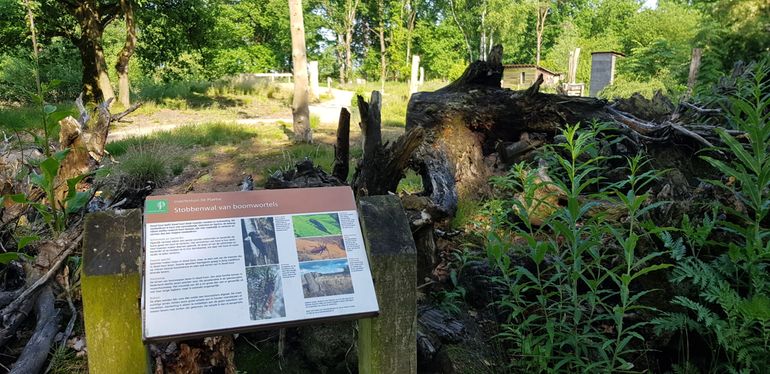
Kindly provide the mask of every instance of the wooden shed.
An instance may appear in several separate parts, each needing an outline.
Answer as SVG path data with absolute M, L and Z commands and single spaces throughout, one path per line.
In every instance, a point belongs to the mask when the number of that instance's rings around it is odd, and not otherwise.
M 596 97 L 601 90 L 613 83 L 616 70 L 616 62 L 619 57 L 625 57 L 625 55 L 619 52 L 613 51 L 602 51 L 598 52 L 592 52 L 591 76 L 590 81 L 590 91 L 589 96 Z
M 516 90 L 525 89 L 533 84 L 539 74 L 543 75 L 544 81 L 543 85 L 552 87 L 558 85 L 561 79 L 561 74 L 553 72 L 542 67 L 532 64 L 506 64 L 504 68 L 502 87 Z

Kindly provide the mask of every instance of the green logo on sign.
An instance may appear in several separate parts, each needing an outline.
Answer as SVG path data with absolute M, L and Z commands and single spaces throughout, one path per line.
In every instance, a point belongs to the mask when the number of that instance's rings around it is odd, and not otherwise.
M 145 213 L 150 214 L 168 213 L 168 204 L 167 200 L 146 200 L 145 205 Z

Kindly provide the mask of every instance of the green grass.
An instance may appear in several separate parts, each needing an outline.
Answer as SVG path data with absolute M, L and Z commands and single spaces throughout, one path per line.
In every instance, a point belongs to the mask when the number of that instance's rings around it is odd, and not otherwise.
M 200 146 L 205 147 L 217 145 L 239 144 L 245 140 L 257 137 L 263 140 L 278 140 L 285 139 L 285 135 L 280 129 L 272 127 L 259 128 L 252 126 L 229 123 L 208 123 L 197 125 L 181 126 L 169 131 L 160 131 L 145 136 L 133 137 L 113 142 L 106 145 L 107 151 L 114 156 L 119 156 L 125 153 L 131 147 L 156 142 L 161 142 L 182 147 Z
M 451 222 L 451 227 L 455 229 L 462 229 L 468 224 L 474 222 L 483 208 L 483 204 L 481 201 L 465 199 L 458 200 L 457 210 Z
M 321 214 L 297 216 L 292 216 L 295 236 L 300 238 L 303 237 L 311 237 L 335 235 L 341 235 L 341 230 L 338 216 L 335 212 L 330 214 Z
M 408 169 L 405 174 L 405 176 L 399 183 L 397 190 L 397 194 L 405 193 L 414 194 L 423 191 L 422 177 L 414 171 L 410 169 Z

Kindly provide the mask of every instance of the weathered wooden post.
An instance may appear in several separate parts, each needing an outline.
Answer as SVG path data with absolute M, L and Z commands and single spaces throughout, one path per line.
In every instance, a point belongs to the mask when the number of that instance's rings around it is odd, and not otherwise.
M 697 78 L 701 62 L 702 54 L 702 48 L 694 48 L 692 51 L 691 63 L 690 65 L 688 77 L 688 95 L 694 88 L 697 82 Z
M 364 237 L 369 253 L 370 266 L 380 309 L 379 317 L 359 320 L 359 336 L 358 340 L 359 360 L 359 370 L 360 374 L 379 373 L 415 373 L 417 368 L 416 343 L 416 249 L 408 222 L 399 198 L 393 195 L 384 195 L 359 198 L 359 210 Z
M 308 73 L 310 82 L 309 89 L 310 99 L 313 101 L 318 100 L 320 96 L 319 77 L 319 68 L 318 61 L 308 61 Z
M 86 337 L 88 346 L 88 365 L 90 373 L 147 373 L 149 368 L 148 353 L 142 341 L 142 327 L 140 307 L 141 287 L 141 251 L 142 215 L 140 209 L 121 211 L 107 211 L 94 213 L 86 216 L 83 250 L 83 267 L 81 279 Z
M 410 85 L 410 94 L 417 92 L 418 88 L 418 76 L 420 61 L 420 57 L 417 55 L 413 55 L 411 70 Z

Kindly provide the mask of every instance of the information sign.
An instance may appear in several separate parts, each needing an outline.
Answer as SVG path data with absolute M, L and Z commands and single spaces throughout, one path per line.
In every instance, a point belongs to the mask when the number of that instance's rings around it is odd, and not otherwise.
M 351 319 L 377 315 L 378 307 L 352 190 L 348 187 L 271 190 L 156 196 L 148 197 L 145 204 L 143 237 L 144 259 L 142 310 L 144 339 L 151 342 L 295 325 L 324 320 Z

